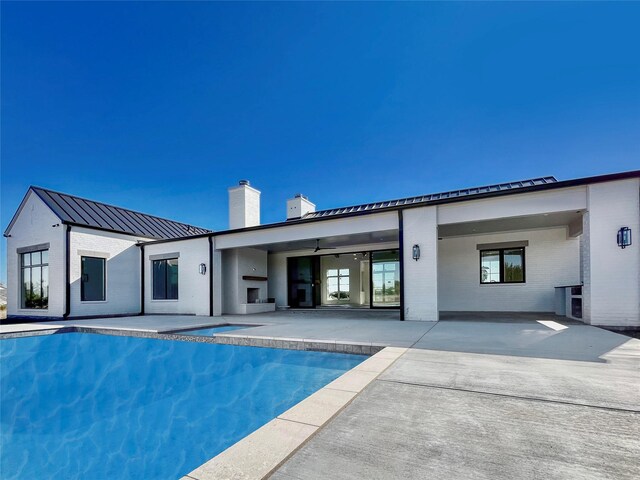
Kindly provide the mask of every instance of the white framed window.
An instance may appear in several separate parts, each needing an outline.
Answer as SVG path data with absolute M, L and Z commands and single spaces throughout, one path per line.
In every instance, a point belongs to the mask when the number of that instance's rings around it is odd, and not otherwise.
M 509 283 L 525 283 L 525 247 L 516 247 L 514 248 L 505 248 L 486 250 L 480 250 L 480 284 L 486 284 Z
M 350 286 L 349 269 L 328 269 L 326 272 L 326 289 L 327 301 L 350 301 L 350 291 L 349 293 Z
M 48 250 L 39 250 L 20 254 L 21 275 L 21 309 L 48 309 L 49 285 L 49 278 Z
M 178 300 L 178 258 L 170 258 L 167 259 L 152 260 L 153 300 Z

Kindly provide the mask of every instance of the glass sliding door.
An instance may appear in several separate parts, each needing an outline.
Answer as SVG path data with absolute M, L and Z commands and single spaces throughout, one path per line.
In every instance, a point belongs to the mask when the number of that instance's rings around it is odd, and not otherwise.
M 400 269 L 399 254 L 398 250 L 389 250 L 387 251 L 377 251 L 371 252 L 372 296 L 371 307 L 400 307 Z

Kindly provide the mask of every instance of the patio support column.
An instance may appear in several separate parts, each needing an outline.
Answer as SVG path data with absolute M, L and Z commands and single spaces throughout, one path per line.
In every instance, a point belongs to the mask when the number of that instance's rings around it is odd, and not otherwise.
M 221 251 L 216 248 L 216 238 L 211 236 L 212 243 L 209 247 L 212 249 L 211 256 L 211 264 L 210 275 L 212 275 L 212 280 L 210 284 L 212 291 L 212 316 L 222 316 L 222 259 Z
M 624 327 L 640 327 L 640 237 L 640 179 L 633 178 L 614 182 L 592 184 L 588 186 L 588 211 L 584 216 L 581 250 L 583 289 L 583 320 L 593 325 Z M 625 226 L 632 230 L 633 244 L 623 249 L 617 245 L 616 236 L 618 230 Z
M 438 321 L 438 280 L 437 276 L 438 268 L 438 241 L 437 218 L 437 206 L 430 207 L 411 208 L 403 210 L 403 262 L 404 320 Z M 420 250 L 420 259 L 414 260 L 413 256 L 413 245 L 418 245 Z

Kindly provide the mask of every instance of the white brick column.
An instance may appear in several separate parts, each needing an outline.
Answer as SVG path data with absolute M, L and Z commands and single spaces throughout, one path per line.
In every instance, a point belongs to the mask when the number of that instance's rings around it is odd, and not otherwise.
M 583 232 L 580 238 L 580 277 L 583 284 L 582 295 L 582 318 L 583 322 L 589 324 L 591 316 L 591 255 L 590 228 L 589 213 L 588 211 L 583 214 Z
M 403 210 L 403 262 L 404 316 L 405 320 L 438 321 L 438 281 L 437 276 L 438 268 L 438 250 L 437 207 L 433 206 L 407 209 Z M 420 249 L 420 257 L 417 261 L 412 258 L 413 245 L 418 245 Z
M 585 302 L 584 315 L 585 322 L 595 325 L 618 326 L 640 326 L 640 180 L 636 178 L 626 180 L 588 185 L 588 214 L 585 218 L 582 246 L 582 261 Z M 624 249 L 617 246 L 616 237 L 617 232 L 623 225 L 632 229 L 633 244 Z
M 211 248 L 213 248 L 212 259 L 212 266 L 210 274 L 214 276 L 212 281 L 213 289 L 212 297 L 213 301 L 213 316 L 222 316 L 222 304 L 223 300 L 222 289 L 222 283 L 223 279 L 222 274 L 222 256 L 221 251 L 215 248 L 216 242 L 216 238 L 213 236 Z

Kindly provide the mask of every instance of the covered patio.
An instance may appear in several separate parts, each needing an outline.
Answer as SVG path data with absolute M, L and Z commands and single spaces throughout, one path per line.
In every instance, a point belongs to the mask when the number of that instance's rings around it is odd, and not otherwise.
M 222 305 L 221 314 L 249 313 L 258 309 L 265 311 L 285 308 L 306 309 L 329 307 L 356 309 L 400 308 L 401 268 L 398 217 L 394 211 L 380 214 L 266 228 L 251 233 L 229 233 L 215 238 L 215 248 L 220 260 L 221 282 L 217 285 Z M 255 306 L 263 303 L 272 304 L 271 308 Z

